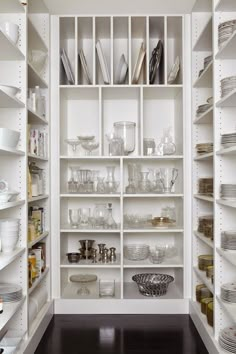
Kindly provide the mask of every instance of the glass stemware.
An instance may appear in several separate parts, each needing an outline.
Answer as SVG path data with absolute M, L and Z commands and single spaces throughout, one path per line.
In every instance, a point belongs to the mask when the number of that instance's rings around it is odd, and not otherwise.
M 90 208 L 80 208 L 82 209 L 78 209 L 80 210 L 81 220 L 80 225 L 83 227 L 87 227 L 89 226 L 90 218 Z
M 88 150 L 88 155 L 90 156 L 92 155 L 92 151 L 96 150 L 99 146 L 99 143 L 94 141 L 88 141 L 83 143 L 82 142 L 82 146 L 87 152 Z
M 77 146 L 80 145 L 80 141 L 77 139 L 65 139 L 65 142 L 72 147 L 72 151 L 75 155 L 77 152 Z
M 81 218 L 80 210 L 78 209 L 69 209 L 69 218 L 70 224 L 72 228 L 78 228 L 79 224 L 80 224 Z
M 178 169 L 174 168 L 160 168 L 160 180 L 163 186 L 163 189 L 164 193 L 171 193 L 172 191 L 172 189 L 178 176 Z

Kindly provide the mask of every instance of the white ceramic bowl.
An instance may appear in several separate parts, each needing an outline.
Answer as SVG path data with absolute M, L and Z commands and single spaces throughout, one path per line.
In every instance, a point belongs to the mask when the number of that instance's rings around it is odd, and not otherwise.
M 16 148 L 19 141 L 20 135 L 20 133 L 16 131 L 10 129 L 4 128 L 0 128 L 0 146 L 2 146 L 10 148 Z
M 1 84 L 0 87 L 0 89 L 6 93 L 7 94 L 14 97 L 15 95 L 16 97 L 16 94 L 20 92 L 20 89 L 18 87 L 9 85 Z
M 7 21 L 0 24 L 0 28 L 4 34 L 5 34 L 12 40 L 14 44 L 17 44 L 19 37 L 19 26 L 13 23 Z
M 0 204 L 2 203 L 11 202 L 15 201 L 16 197 L 19 193 L 20 192 L 16 192 L 12 191 L 12 192 L 9 191 L 7 192 L 0 193 Z
M 6 237 L 8 238 L 1 237 L 1 242 L 2 252 L 4 253 L 8 253 L 14 251 L 16 247 L 19 237 L 10 237 L 12 238 Z

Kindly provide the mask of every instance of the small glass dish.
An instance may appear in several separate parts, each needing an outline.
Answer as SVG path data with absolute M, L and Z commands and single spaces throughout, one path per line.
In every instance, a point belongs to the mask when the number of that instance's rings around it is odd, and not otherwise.
M 99 282 L 99 297 L 107 298 L 108 297 L 115 297 L 115 281 L 114 279 L 108 280 L 110 279 L 100 279 Z
M 151 262 L 151 263 L 155 264 L 159 264 L 163 263 L 165 256 L 165 249 L 163 248 L 156 248 L 155 250 L 151 250 L 150 252 L 149 259 Z

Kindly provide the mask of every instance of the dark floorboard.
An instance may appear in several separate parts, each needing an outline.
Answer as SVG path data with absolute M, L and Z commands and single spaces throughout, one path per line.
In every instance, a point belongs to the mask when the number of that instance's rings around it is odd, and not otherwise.
M 55 315 L 52 320 L 41 341 L 35 353 L 36 354 L 44 354 L 48 353 L 53 354 L 208 354 L 208 353 L 193 323 L 188 315 Z

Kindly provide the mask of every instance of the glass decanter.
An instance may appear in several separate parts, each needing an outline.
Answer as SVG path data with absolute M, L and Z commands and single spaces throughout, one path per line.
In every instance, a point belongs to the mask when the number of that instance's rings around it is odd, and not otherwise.
M 163 155 L 171 155 L 175 154 L 176 150 L 176 147 L 174 143 L 173 142 L 173 138 L 171 135 L 171 128 L 166 129 L 168 130 L 164 130 L 164 134 L 161 140 L 161 142 L 158 147 L 159 153 Z
M 136 193 L 137 185 L 138 168 L 137 164 L 133 163 L 129 163 L 128 166 L 128 181 L 129 183 L 127 187 L 126 188 L 126 193 L 129 194 L 134 194 Z
M 107 218 L 105 223 L 105 227 L 108 229 L 116 229 L 117 227 L 117 225 L 113 217 L 112 212 L 112 203 L 108 203 L 108 207 L 107 209 L 108 213 Z
M 139 175 L 139 185 L 138 183 L 139 188 L 139 192 L 142 193 L 149 193 L 151 190 L 151 183 L 149 179 L 149 172 L 140 172 Z
M 106 166 L 107 171 L 106 184 L 106 192 L 109 193 L 115 193 L 117 189 L 119 184 L 115 180 L 115 172 L 116 166 Z

